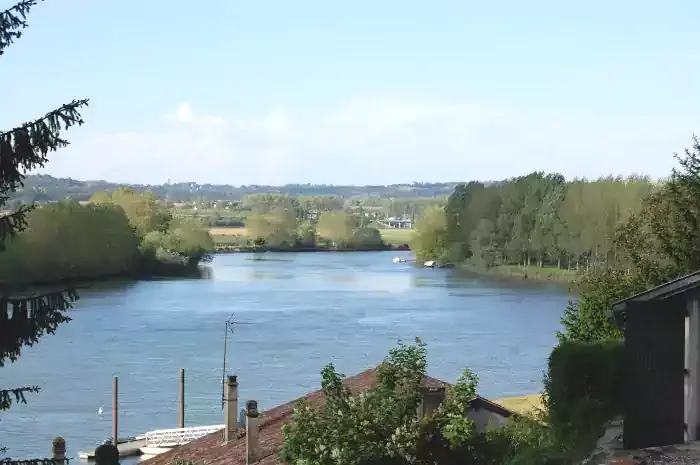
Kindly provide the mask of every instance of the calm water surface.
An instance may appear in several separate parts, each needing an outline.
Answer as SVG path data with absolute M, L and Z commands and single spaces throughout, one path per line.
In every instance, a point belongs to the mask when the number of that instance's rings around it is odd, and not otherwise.
M 66 439 L 69 457 L 93 447 L 111 434 L 111 377 L 120 376 L 120 436 L 124 437 L 159 428 L 177 427 L 179 368 L 186 368 L 186 425 L 222 424 L 221 387 L 224 322 L 235 311 L 235 332 L 229 340 L 229 364 L 239 377 L 240 400 L 255 399 L 267 409 L 319 388 L 320 369 L 332 360 L 340 371 L 349 375 L 378 364 L 399 338 L 409 341 L 419 335 L 429 346 L 429 375 L 453 382 L 465 366 L 480 375 L 480 393 L 489 397 L 535 393 L 541 388 L 541 377 L 568 295 L 565 289 L 544 285 L 505 284 L 463 275 L 453 270 L 424 269 L 391 262 L 396 252 L 334 253 L 266 254 L 266 261 L 253 261 L 248 254 L 221 255 L 212 264 L 211 280 L 137 282 L 85 290 L 71 315 L 74 320 L 34 347 L 26 349 L 19 361 L 0 370 L 1 387 L 41 384 L 42 392 L 3 414 L 0 423 L 0 444 L 9 446 L 8 455 L 17 459 L 50 455 L 51 439 L 58 434 Z M 96 413 L 102 404 L 105 415 Z

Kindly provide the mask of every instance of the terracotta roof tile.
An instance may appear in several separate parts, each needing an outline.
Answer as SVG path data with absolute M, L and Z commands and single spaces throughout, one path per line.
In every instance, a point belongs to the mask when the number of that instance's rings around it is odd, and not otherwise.
M 245 434 L 242 430 L 238 438 L 223 445 L 223 429 L 199 439 L 178 447 L 140 463 L 144 465 L 173 465 L 174 460 L 180 460 L 195 461 L 202 465 L 244 465 L 246 460 Z M 291 414 L 295 404 L 300 398 L 263 412 L 259 418 L 259 435 L 261 458 L 257 463 L 261 465 L 277 464 L 277 454 L 283 445 L 283 437 L 282 426 L 291 420 Z M 377 368 L 372 368 L 344 380 L 344 383 L 354 395 L 370 388 L 375 382 Z M 324 398 L 320 389 L 303 397 L 313 405 L 319 407 L 323 402 Z M 423 387 L 450 387 L 449 383 L 430 377 L 426 376 L 423 383 Z

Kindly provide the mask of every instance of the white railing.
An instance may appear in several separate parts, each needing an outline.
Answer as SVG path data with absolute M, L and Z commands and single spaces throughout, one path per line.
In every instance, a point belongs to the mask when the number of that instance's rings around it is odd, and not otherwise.
M 226 425 L 213 425 L 209 426 L 204 426 L 184 428 L 164 429 L 155 430 L 147 432 L 145 436 L 147 447 L 172 447 L 184 444 L 223 429 Z

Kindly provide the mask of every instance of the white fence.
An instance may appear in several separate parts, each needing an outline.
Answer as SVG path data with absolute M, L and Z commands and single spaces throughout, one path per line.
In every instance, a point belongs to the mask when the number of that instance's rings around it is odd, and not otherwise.
M 224 429 L 225 425 L 212 425 L 210 426 L 204 426 L 185 428 L 163 429 L 155 430 L 147 432 L 145 436 L 147 447 L 172 447 L 184 444 L 220 430 Z

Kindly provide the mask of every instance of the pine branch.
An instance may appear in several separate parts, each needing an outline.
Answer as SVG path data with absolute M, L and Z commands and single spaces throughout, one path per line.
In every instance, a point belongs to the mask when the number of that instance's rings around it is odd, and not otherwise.
M 63 323 L 71 320 L 64 314 L 79 297 L 74 290 L 49 292 L 39 295 L 30 295 L 7 297 L 0 294 L 0 369 L 8 358 L 12 363 L 19 357 L 23 346 L 33 346 L 45 334 L 53 334 L 58 326 Z
M 0 13 L 0 55 L 4 54 L 4 49 L 8 47 L 21 37 L 23 29 L 29 26 L 26 20 L 27 15 L 30 9 L 37 4 L 39 0 L 24 0 L 16 4 L 12 7 Z
M 69 142 L 60 136 L 61 131 L 84 123 L 78 110 L 88 105 L 88 99 L 73 101 L 51 112 L 36 120 L 24 124 L 9 131 L 0 133 L 0 208 L 6 203 L 8 193 L 12 192 L 23 186 L 24 172 L 31 170 L 38 167 L 43 167 L 48 160 L 47 155 L 59 148 L 67 146 Z M 17 232 L 21 231 L 26 225 L 25 218 L 26 208 L 0 218 L 0 242 Z
M 76 125 L 80 126 L 84 123 L 78 109 L 88 105 L 88 99 L 74 100 L 34 121 L 28 122 L 16 128 L 0 133 L 0 185 L 9 190 L 20 187 L 23 176 L 21 169 L 25 171 L 44 166 L 48 160 L 47 154 L 68 145 L 68 141 L 60 137 L 60 132 Z
M 8 237 L 13 237 L 18 233 L 22 231 L 27 227 L 26 214 L 36 207 L 33 205 L 22 205 L 17 211 L 10 213 L 0 215 L 0 253 L 5 250 L 6 246 L 4 239 Z M 0 205 L 3 205 L 2 197 L 0 197 Z
M 0 389 L 0 411 L 8 410 L 13 403 L 19 403 L 26 404 L 26 394 L 31 393 L 37 393 L 41 390 L 39 386 L 29 386 L 25 387 L 12 389 Z

